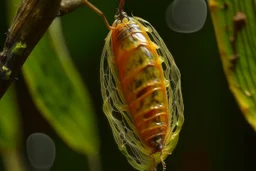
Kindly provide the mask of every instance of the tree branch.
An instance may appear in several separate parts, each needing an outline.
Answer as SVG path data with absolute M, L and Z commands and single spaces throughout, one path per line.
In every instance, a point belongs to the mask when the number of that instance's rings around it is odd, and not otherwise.
M 58 16 L 62 16 L 68 13 L 73 11 L 78 8 L 83 6 L 84 4 L 83 0 L 62 0 L 61 2 L 59 11 Z
M 4 94 L 13 80 L 17 77 L 24 63 L 33 49 L 44 34 L 56 16 L 62 16 L 84 5 L 83 0 L 23 0 L 20 6 L 9 30 L 7 36 L 4 46 L 3 50 L 0 54 L 0 100 Z
M 20 6 L 9 30 L 4 46 L 2 53 L 0 53 L 0 98 L 2 97 L 11 83 L 17 76 L 20 71 L 22 66 L 31 52 L 43 35 L 58 13 L 60 8 L 60 4 L 61 0 L 23 0 Z

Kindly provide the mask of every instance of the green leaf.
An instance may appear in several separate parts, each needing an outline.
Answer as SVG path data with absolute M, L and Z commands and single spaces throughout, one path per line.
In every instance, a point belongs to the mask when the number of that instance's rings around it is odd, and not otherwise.
M 239 105 L 239 106 L 245 117 L 254 129 L 256 132 L 256 23 L 255 25 L 256 17 L 256 0 L 248 0 L 244 1 L 238 0 L 210 0 L 209 5 L 216 35 L 220 54 L 223 65 L 224 71 L 226 75 L 229 85 L 230 89 L 234 95 Z
M 13 150 L 17 145 L 20 139 L 19 130 L 19 120 L 18 118 L 19 114 L 18 107 L 16 101 L 15 92 L 13 87 L 10 87 L 6 93 L 3 97 L 3 98 L 0 102 L 0 107 L 1 111 L 0 116 L 0 149 L 2 149 L 5 151 L 9 150 Z
M 40 111 L 57 132 L 68 145 L 77 151 L 93 157 L 97 156 L 99 151 L 99 144 L 97 128 L 95 120 L 95 114 L 90 100 L 90 96 L 71 60 L 69 54 L 65 45 L 60 24 L 60 20 L 56 19 L 51 26 L 49 30 L 41 40 L 28 59 L 23 69 L 24 75 L 33 99 Z

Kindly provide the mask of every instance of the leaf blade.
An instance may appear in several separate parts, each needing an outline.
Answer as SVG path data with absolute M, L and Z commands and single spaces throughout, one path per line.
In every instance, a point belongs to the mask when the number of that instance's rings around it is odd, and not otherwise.
M 254 24 L 256 20 L 256 1 L 254 0 L 247 1 L 231 0 L 226 1 L 220 0 L 212 0 L 208 2 L 211 11 L 211 15 L 215 31 L 220 54 L 223 65 L 224 71 L 226 75 L 229 85 L 231 91 L 235 97 L 238 104 L 242 112 L 247 120 L 256 132 L 256 37 L 256 25 Z
M 99 145 L 96 122 L 94 116 L 94 111 L 87 91 L 83 84 L 81 79 L 72 63 L 65 47 L 58 47 L 54 46 L 55 38 L 52 34 L 59 36 L 56 32 L 51 33 L 51 30 L 57 29 L 53 27 L 59 27 L 58 20 L 53 23 L 49 32 L 42 39 L 28 60 L 23 70 L 24 75 L 33 99 L 43 115 L 49 122 L 61 137 L 75 150 L 86 154 L 90 156 L 98 156 Z M 65 54 L 57 52 L 63 50 L 67 53 Z M 56 48 L 61 48 L 63 49 L 56 50 Z

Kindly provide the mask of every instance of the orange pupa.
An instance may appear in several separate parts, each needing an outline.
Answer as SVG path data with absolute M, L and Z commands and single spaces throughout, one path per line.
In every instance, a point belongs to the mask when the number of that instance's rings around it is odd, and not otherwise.
M 181 90 L 180 73 L 171 54 L 162 39 L 152 25 L 148 22 L 138 17 L 128 16 L 123 10 L 124 0 L 120 1 L 119 11 L 115 17 L 114 23 L 110 27 L 103 13 L 86 0 L 84 0 L 85 4 L 101 15 L 110 31 L 105 40 L 105 45 L 102 54 L 100 68 L 100 73 L 101 89 L 103 101 L 103 110 L 110 124 L 116 142 L 120 150 L 127 158 L 130 164 L 139 171 L 151 171 L 156 170 L 157 164 L 161 162 L 163 166 L 163 170 L 165 170 L 165 165 L 164 161 L 167 156 L 171 154 L 177 143 L 179 135 L 184 119 L 183 113 L 184 109 Z

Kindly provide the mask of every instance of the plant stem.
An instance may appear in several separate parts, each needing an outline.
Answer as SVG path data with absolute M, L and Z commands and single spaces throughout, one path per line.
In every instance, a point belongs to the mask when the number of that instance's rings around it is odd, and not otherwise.
M 2 153 L 3 154 L 3 158 L 5 169 L 7 171 L 26 171 L 26 169 L 25 169 L 23 164 L 22 164 L 23 162 L 19 153 L 17 149 L 11 149 L 13 150 L 8 150 Z

